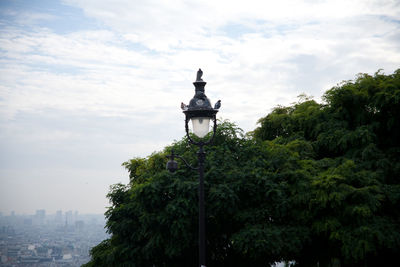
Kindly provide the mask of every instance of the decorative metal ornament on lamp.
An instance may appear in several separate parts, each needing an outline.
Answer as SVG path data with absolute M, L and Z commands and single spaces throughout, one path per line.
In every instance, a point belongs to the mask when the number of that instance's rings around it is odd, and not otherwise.
M 200 68 L 197 73 L 196 81 L 192 83 L 195 85 L 195 95 L 190 101 L 188 105 L 181 103 L 181 107 L 185 116 L 185 128 L 186 134 L 190 143 L 199 146 L 198 157 L 198 167 L 196 168 L 188 164 L 186 160 L 172 151 L 166 166 L 167 170 L 174 173 L 178 168 L 178 163 L 173 159 L 177 158 L 181 159 L 189 168 L 199 171 L 199 267 L 205 267 L 205 249 L 206 245 L 205 236 L 205 229 L 204 178 L 204 163 L 206 154 L 204 150 L 204 146 L 210 144 L 214 138 L 217 126 L 216 114 L 221 105 L 221 100 L 218 100 L 213 109 L 210 101 L 205 94 L 205 90 L 204 88 L 206 84 L 202 79 L 203 72 Z M 188 125 L 190 120 L 192 121 L 192 126 L 193 132 L 197 137 L 201 138 L 200 141 L 196 141 L 191 138 Z M 210 120 L 213 120 L 213 127 L 212 136 L 207 140 L 201 139 L 208 134 L 209 130 Z
M 220 106 L 220 100 L 216 103 L 215 108 L 212 108 L 210 101 L 205 94 L 205 88 L 206 82 L 202 78 L 203 71 L 200 68 L 197 73 L 196 81 L 192 83 L 195 85 L 195 93 L 194 97 L 190 100 L 189 105 L 181 104 L 181 108 L 182 108 L 185 115 L 185 127 L 187 135 L 190 137 L 188 131 L 188 123 L 190 119 L 192 121 L 193 131 L 194 134 L 202 139 L 209 131 L 209 125 L 211 118 L 214 122 L 214 127 L 215 129 L 216 114 Z

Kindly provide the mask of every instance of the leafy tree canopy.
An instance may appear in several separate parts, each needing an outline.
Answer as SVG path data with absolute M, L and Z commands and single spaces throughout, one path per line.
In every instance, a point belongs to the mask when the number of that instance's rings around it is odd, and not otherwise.
M 259 126 L 252 132 L 246 135 L 233 123 L 226 121 L 220 123 L 214 143 L 206 148 L 207 154 L 205 179 L 207 222 L 207 266 L 266 266 L 279 261 L 291 261 L 297 266 L 388 266 L 398 260 L 396 256 L 400 251 L 400 69 L 389 75 L 385 75 L 378 71 L 375 75 L 361 74 L 353 81 L 346 81 L 327 91 L 323 97 L 324 103 L 318 103 L 311 98 L 303 95 L 298 102 L 287 107 L 279 106 L 266 116 L 259 120 Z M 123 163 L 130 173 L 130 183 L 113 185 L 108 195 L 111 205 L 106 213 L 108 230 L 110 237 L 91 250 L 92 260 L 85 266 L 197 266 L 198 215 L 197 192 L 198 184 L 197 173 L 183 166 L 174 174 L 170 174 L 165 170 L 166 156 L 172 149 L 194 165 L 197 161 L 196 150 L 184 138 L 161 151 L 146 158 L 136 158 Z

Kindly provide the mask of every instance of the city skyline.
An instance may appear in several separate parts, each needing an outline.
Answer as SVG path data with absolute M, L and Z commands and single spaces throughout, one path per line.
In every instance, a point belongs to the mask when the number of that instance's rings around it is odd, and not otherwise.
M 17 213 L 33 213 L 36 209 L 57 210 L 78 210 L 82 213 L 104 213 L 109 204 L 106 197 L 110 185 L 129 182 L 128 173 L 120 164 L 134 157 L 145 157 L 182 138 L 185 134 L 180 104 L 192 98 L 194 91 L 193 82 L 199 67 L 203 69 L 207 95 L 213 104 L 220 98 L 223 104 L 217 116 L 235 123 L 246 132 L 255 129 L 258 120 L 278 105 L 288 105 L 298 100 L 297 96 L 304 93 L 320 101 L 324 92 L 344 80 L 355 79 L 358 73 L 374 73 L 380 69 L 388 75 L 400 67 L 400 7 L 397 1 L 328 0 L 324 1 L 211 1 L 119 1 L 47 0 L 5 0 L 0 2 L 0 211 L 7 214 L 13 210 Z
M 35 211 L 27 213 L 19 213 L 13 210 L 6 212 L 0 211 L 0 216 L 5 216 L 3 217 L 12 216 L 36 216 L 39 210 L 40 211 L 45 211 L 45 216 L 51 216 L 58 215 L 60 211 L 61 213 L 64 217 L 64 214 L 71 212 L 72 214 L 79 215 L 105 215 L 102 213 L 82 213 L 78 211 L 80 210 L 61 210 L 63 209 L 55 210 L 49 210 L 51 211 L 44 209 L 36 209 Z
M 80 215 L 76 213 L 68 212 L 64 215 L 59 212 L 52 215 L 46 215 L 45 210 L 38 210 L 35 215 L 0 216 L 0 266 L 53 266 L 57 265 L 80 266 L 90 260 L 89 253 L 90 249 L 109 236 L 106 232 L 104 216 L 100 215 Z

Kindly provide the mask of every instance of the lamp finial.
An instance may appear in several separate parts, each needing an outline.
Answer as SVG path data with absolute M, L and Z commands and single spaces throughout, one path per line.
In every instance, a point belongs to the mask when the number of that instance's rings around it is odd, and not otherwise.
M 200 82 L 198 81 L 202 82 L 203 81 L 202 78 L 203 72 L 200 67 L 197 73 L 196 82 Z

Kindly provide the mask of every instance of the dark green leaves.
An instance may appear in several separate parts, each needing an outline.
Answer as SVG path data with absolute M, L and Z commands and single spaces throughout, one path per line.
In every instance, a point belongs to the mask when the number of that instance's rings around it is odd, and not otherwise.
M 220 122 L 214 144 L 206 147 L 207 154 L 205 172 L 207 227 L 207 266 L 267 266 L 278 261 L 290 261 L 299 266 L 380 266 L 389 262 L 397 262 L 400 245 L 400 69 L 390 76 L 378 72 L 374 76 L 360 73 L 355 81 L 347 81 L 327 91 L 323 97 L 326 103 L 320 104 L 303 94 L 298 102 L 288 107 L 279 106 L 259 121 L 259 127 L 246 135 L 235 125 L 228 121 Z M 172 175 L 165 171 L 166 156 L 172 149 L 193 165 L 197 164 L 197 150 L 184 139 L 146 158 L 136 158 L 123 163 L 130 173 L 130 185 L 115 184 L 108 195 L 111 205 L 106 213 L 108 231 L 112 236 L 91 250 L 92 260 L 87 266 L 197 266 L 198 218 L 198 172 L 186 168 L 182 162 L 178 171 Z

